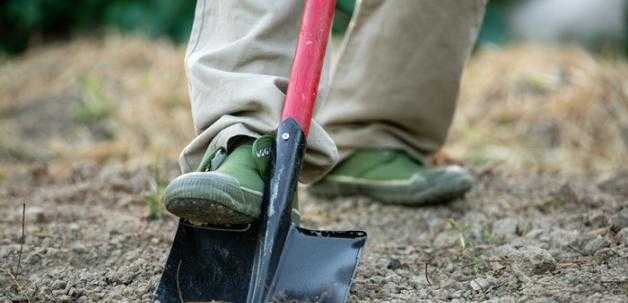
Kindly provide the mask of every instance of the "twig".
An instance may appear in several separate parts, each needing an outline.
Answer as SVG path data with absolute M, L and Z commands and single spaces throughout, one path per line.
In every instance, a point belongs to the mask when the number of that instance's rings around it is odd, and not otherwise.
M 425 274 L 426 281 L 428 285 L 428 286 L 432 286 L 432 284 L 430 280 L 429 281 L 428 272 L 428 264 L 430 264 L 426 262 L 425 265 L 424 276 Z
M 9 270 L 1 268 L 0 267 L 0 271 L 2 271 L 6 273 L 13 281 L 13 282 L 15 285 L 17 294 L 21 294 L 22 293 L 22 289 L 21 286 L 18 281 L 16 276 Z
M 18 255 L 18 260 L 16 270 L 15 272 L 18 277 L 21 273 L 21 261 L 23 249 L 23 247 L 25 240 L 25 203 L 23 203 L 22 206 L 22 211 L 21 228 L 21 232 L 20 245 Z

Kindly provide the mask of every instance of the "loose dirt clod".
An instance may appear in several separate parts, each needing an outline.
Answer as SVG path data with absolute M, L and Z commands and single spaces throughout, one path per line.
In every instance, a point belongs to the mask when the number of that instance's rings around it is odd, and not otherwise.
M 548 251 L 536 246 L 528 245 L 513 245 L 507 244 L 497 248 L 496 252 L 497 256 L 504 257 L 513 262 L 526 269 L 529 273 L 537 275 L 546 273 L 547 272 L 556 269 L 556 261 Z

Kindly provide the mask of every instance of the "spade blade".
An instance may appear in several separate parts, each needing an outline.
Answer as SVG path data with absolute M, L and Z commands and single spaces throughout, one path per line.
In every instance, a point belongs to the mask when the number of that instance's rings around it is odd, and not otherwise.
M 366 233 L 361 231 L 325 231 L 311 230 L 298 227 L 292 224 L 289 231 L 270 293 L 271 301 L 324 302 L 346 302 L 348 297 L 352 279 L 356 270 L 360 255 L 366 241 Z
M 169 302 L 203 302 L 208 301 L 245 302 L 247 297 L 257 235 L 254 225 L 247 225 L 240 229 L 224 230 L 194 226 L 181 219 L 159 284 L 155 294 L 155 301 L 164 303 Z
M 218 229 L 193 226 L 181 220 L 154 299 L 159 302 L 206 302 L 211 301 L 238 302 L 247 302 L 257 239 L 257 224 L 248 225 L 238 229 Z M 281 255 L 280 261 L 275 270 L 276 274 L 269 293 L 270 301 L 345 302 L 348 296 L 352 278 L 355 272 L 361 252 L 366 240 L 366 233 L 359 231 L 320 231 L 301 228 L 291 223 Z

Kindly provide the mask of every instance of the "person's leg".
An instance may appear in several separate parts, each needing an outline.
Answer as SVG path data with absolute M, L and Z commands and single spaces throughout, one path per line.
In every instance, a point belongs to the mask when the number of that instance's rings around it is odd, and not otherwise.
M 264 168 L 270 144 L 267 140 L 260 142 L 254 139 L 272 132 L 279 122 L 303 6 L 302 1 L 287 0 L 277 1 L 249 0 L 198 0 L 193 28 L 186 55 L 185 63 L 191 102 L 193 122 L 198 135 L 183 151 L 180 158 L 180 165 L 185 174 L 172 181 L 166 190 L 164 201 L 167 209 L 176 215 L 201 223 L 225 224 L 246 223 L 257 217 L 264 187 Z M 313 122 L 308 140 L 308 150 L 305 163 L 309 178 L 315 177 L 329 170 L 338 158 L 334 143 L 318 124 Z
M 302 1 L 285 0 L 277 1 L 245 0 L 232 1 L 224 0 L 198 0 L 193 29 L 189 42 L 185 61 L 192 111 L 193 122 L 198 135 L 183 151 L 180 158 L 180 163 L 183 173 L 195 170 L 206 150 L 213 152 L 222 148 L 227 149 L 229 140 L 238 136 L 256 137 L 272 132 L 277 125 L 281 112 L 301 16 Z M 323 166 L 331 166 L 335 157 L 335 146 L 319 125 L 314 122 L 308 144 L 311 153 L 325 156 L 316 159 L 332 159 L 317 161 Z
M 329 99 L 317 117 L 337 144 L 342 158 L 346 159 L 323 181 L 331 181 L 340 174 L 338 182 L 323 182 L 312 188 L 314 192 L 332 194 L 366 194 L 385 201 L 409 203 L 436 202 L 459 195 L 470 187 L 470 177 L 457 168 L 439 171 L 426 171 L 419 183 L 409 182 L 411 177 L 418 178 L 412 171 L 419 170 L 421 160 L 441 147 L 445 140 L 454 112 L 463 66 L 473 46 L 484 12 L 485 0 L 401 0 L 393 1 L 359 0 L 332 79 Z M 347 157 L 363 149 L 404 151 L 385 154 L 375 152 Z M 405 188 L 378 183 L 400 181 L 395 178 L 405 179 Z M 390 162 L 391 167 L 381 167 L 383 162 Z M 448 175 L 454 178 L 444 183 Z

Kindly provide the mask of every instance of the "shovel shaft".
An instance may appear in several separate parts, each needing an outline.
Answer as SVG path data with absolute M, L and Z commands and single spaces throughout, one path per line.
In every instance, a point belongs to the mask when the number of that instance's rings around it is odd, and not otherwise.
M 335 0 L 306 0 L 299 34 L 281 121 L 278 127 L 270 180 L 265 196 L 260 223 L 258 242 L 255 253 L 247 302 L 252 303 L 268 302 L 276 284 L 276 272 L 283 254 L 284 244 L 290 230 L 295 228 L 291 218 L 291 208 L 305 147 L 305 140 L 310 126 L 328 39 L 335 7 Z
M 288 89 L 282 115 L 282 122 L 291 118 L 299 125 L 306 137 L 310 126 L 316 98 L 327 44 L 335 8 L 335 0 L 306 0 L 302 18 L 301 28 L 299 33 L 295 55 L 290 75 Z

